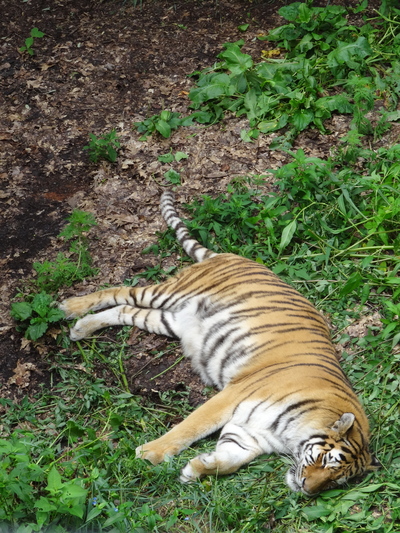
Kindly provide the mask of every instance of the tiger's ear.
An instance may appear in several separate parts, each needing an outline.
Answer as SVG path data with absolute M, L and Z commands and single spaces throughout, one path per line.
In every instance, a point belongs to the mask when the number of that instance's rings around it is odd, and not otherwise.
M 382 468 L 382 464 L 380 463 L 376 457 L 371 455 L 371 460 L 369 464 L 369 465 L 366 466 L 366 471 L 375 471 L 381 468 Z
M 340 418 L 340 419 L 335 422 L 331 429 L 332 431 L 331 435 L 333 439 L 337 441 L 343 439 L 346 435 L 353 425 L 356 416 L 352 413 L 344 413 Z

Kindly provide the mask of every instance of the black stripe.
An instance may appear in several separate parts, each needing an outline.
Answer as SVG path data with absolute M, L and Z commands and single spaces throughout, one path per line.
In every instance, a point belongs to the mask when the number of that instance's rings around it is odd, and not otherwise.
M 162 324 L 168 333 L 170 337 L 177 337 L 176 333 L 173 331 L 167 319 L 166 312 L 163 310 L 161 310 L 161 316 L 160 320 Z
M 268 426 L 275 432 L 280 422 L 285 415 L 291 411 L 292 411 L 306 405 L 311 405 L 319 403 L 323 400 L 316 400 L 311 399 L 307 400 L 303 400 L 290 405 L 285 410 L 280 413 L 273 423 Z
M 248 447 L 243 445 L 236 440 L 236 434 L 232 433 L 226 433 L 220 437 L 218 441 L 218 444 L 222 443 L 231 442 L 233 443 L 244 450 L 248 450 L 249 449 Z

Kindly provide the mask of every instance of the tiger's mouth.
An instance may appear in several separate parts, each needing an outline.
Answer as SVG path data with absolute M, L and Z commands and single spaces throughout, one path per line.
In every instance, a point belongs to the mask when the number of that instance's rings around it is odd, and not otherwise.
M 318 496 L 322 491 L 331 489 L 337 487 L 339 483 L 337 481 L 331 480 L 321 485 L 315 490 L 307 490 L 307 478 L 302 475 L 303 469 L 303 465 L 293 465 L 288 471 L 286 475 L 286 482 L 289 488 L 295 492 L 301 492 L 305 495 L 309 497 Z

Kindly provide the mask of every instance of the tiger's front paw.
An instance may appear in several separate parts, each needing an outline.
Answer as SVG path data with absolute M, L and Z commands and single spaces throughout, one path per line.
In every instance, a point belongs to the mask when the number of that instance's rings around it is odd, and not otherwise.
M 88 309 L 85 301 L 85 297 L 73 297 L 63 301 L 59 304 L 59 308 L 64 312 L 67 319 L 72 319 L 76 317 L 80 316 L 86 313 Z
M 161 438 L 154 441 L 149 442 L 137 447 L 136 450 L 136 457 L 150 461 L 154 465 L 158 464 L 170 457 L 177 455 L 181 450 L 179 447 L 173 444 L 170 444 L 159 442 L 163 439 Z

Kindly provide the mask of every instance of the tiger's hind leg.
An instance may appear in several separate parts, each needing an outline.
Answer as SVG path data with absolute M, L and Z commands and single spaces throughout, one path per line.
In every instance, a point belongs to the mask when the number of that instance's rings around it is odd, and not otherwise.
M 132 287 L 122 286 L 124 287 L 111 288 L 98 291 L 82 296 L 69 298 L 59 304 L 60 309 L 64 311 L 67 319 L 70 319 L 81 316 L 91 311 L 95 311 L 109 307 L 112 307 L 121 304 L 126 304 L 135 305 L 135 301 L 132 295 Z
M 126 304 L 134 307 L 160 309 L 174 290 L 176 279 L 171 277 L 168 281 L 155 285 L 140 287 L 131 287 L 125 286 L 115 287 L 97 291 L 83 296 L 70 298 L 65 300 L 58 305 L 64 312 L 67 319 L 70 319 L 81 316 L 91 311 L 96 311 L 110 307 Z
M 246 429 L 233 423 L 228 423 L 224 428 L 218 441 L 215 452 L 202 454 L 189 461 L 186 466 L 182 469 L 180 478 L 181 482 L 192 482 L 204 475 L 211 475 L 218 474 L 222 475 L 234 472 L 243 465 L 249 463 L 251 460 L 265 452 L 260 446 L 256 437 L 248 433 Z
M 172 312 L 155 309 L 144 309 L 128 305 L 121 305 L 98 313 L 88 315 L 77 321 L 75 325 L 70 331 L 70 338 L 74 341 L 89 337 L 96 331 L 104 327 L 120 325 L 127 325 L 136 326 L 151 333 L 161 334 L 172 337 L 178 337 L 177 326 L 174 314 Z

